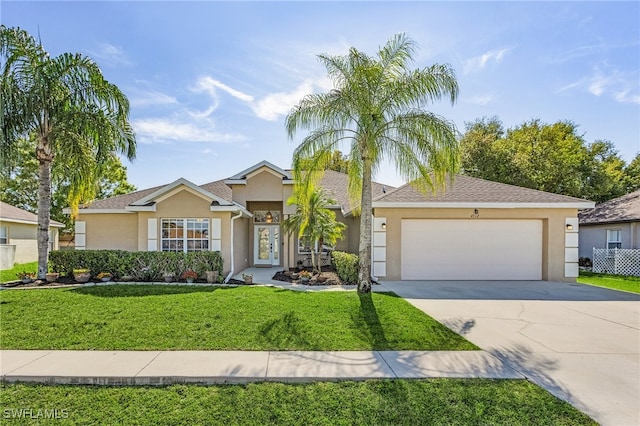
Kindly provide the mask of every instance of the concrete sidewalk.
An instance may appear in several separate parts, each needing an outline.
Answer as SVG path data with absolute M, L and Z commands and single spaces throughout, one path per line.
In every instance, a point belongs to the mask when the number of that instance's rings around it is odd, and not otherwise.
M 3 382 L 31 382 L 53 384 L 130 385 L 165 385 L 177 383 L 209 384 L 258 382 L 265 381 L 298 382 L 404 378 L 408 379 L 429 378 L 514 378 L 521 379 L 525 377 L 499 359 L 485 351 L 337 351 L 327 352 L 293 351 L 66 351 L 41 350 L 0 350 L 0 374 Z

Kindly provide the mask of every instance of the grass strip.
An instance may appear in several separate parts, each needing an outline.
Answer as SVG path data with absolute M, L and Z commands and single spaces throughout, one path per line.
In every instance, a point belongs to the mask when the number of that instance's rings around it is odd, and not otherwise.
M 66 424 L 185 425 L 201 424 L 214 425 L 382 425 L 413 425 L 417 424 L 440 425 L 500 424 L 519 425 L 596 425 L 594 421 L 567 403 L 558 399 L 546 391 L 525 380 L 451 379 L 431 379 L 427 380 L 374 380 L 362 382 L 324 382 L 308 384 L 263 383 L 242 385 L 199 386 L 177 385 L 166 387 L 100 387 L 15 384 L 0 386 L 0 404 L 3 408 L 4 421 L 19 420 L 20 424 L 43 423 L 42 419 L 15 419 L 22 408 L 32 414 L 42 410 L 55 411 L 60 416 L 66 416 Z
M 640 294 L 640 277 L 625 276 L 594 273 L 585 271 L 581 271 L 577 282 L 585 284 L 608 288 L 610 289 L 626 291 Z

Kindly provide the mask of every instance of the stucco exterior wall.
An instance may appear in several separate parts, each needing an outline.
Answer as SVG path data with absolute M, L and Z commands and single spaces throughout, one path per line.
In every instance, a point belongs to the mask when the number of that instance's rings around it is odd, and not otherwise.
M 543 226 L 542 251 L 542 279 L 552 281 L 576 281 L 572 278 L 565 278 L 565 218 L 576 217 L 577 209 L 479 209 L 478 221 L 489 219 L 541 219 Z M 460 219 L 469 220 L 474 212 L 470 209 L 448 209 L 436 208 L 414 209 L 392 208 L 375 208 L 374 213 L 375 217 L 384 217 L 386 224 L 386 274 L 381 280 L 401 280 L 401 219 Z
M 612 224 L 592 225 L 581 225 L 579 229 L 580 238 L 579 247 L 579 256 L 593 259 L 593 248 L 607 248 L 607 230 L 621 230 L 621 248 L 625 249 L 634 248 L 640 248 L 640 235 L 637 234 L 640 229 L 637 223 L 616 223 Z
M 246 185 L 232 185 L 233 196 L 233 200 L 245 206 L 250 201 L 287 201 L 284 197 L 290 195 L 290 188 L 286 188 L 293 185 L 283 185 L 281 177 L 275 175 L 266 170 L 257 172 L 246 179 Z
M 14 262 L 17 264 L 37 261 L 38 257 L 37 240 L 37 225 L 23 224 L 3 222 L 3 226 L 7 226 L 8 230 L 9 244 L 15 246 L 15 253 Z
M 37 229 L 37 224 L 18 223 L 2 221 L 0 225 L 7 227 L 8 246 L 12 246 L 16 248 L 8 247 L 6 250 L 11 252 L 12 259 L 3 259 L 6 260 L 12 260 L 14 264 L 28 263 L 33 262 L 38 260 Z M 59 249 L 59 229 L 51 227 L 50 234 L 49 248 L 55 250 Z M 13 267 L 13 263 L 12 265 L 7 267 Z
M 125 213 L 117 214 L 80 214 L 76 221 L 84 221 L 86 230 L 85 237 L 85 248 L 93 250 L 102 249 L 118 249 L 132 251 L 138 251 L 137 240 L 137 215 L 134 213 Z
M 248 251 L 247 241 L 249 240 L 249 228 L 250 220 L 246 218 L 239 218 L 234 221 L 234 272 L 236 274 L 249 266 L 250 258 Z

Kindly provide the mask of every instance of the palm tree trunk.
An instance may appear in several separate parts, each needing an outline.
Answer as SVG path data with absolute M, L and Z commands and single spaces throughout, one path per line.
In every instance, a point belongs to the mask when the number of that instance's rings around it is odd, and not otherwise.
M 358 293 L 367 293 L 371 292 L 371 238 L 372 206 L 372 171 L 371 162 L 368 158 L 363 160 L 363 174 L 361 204 L 360 225 L 359 254 Z
M 318 246 L 317 259 L 316 264 L 317 262 L 317 271 L 319 275 L 321 272 L 321 267 L 322 259 L 321 261 L 322 252 L 322 248 L 324 244 L 324 239 L 322 238 L 321 237 L 318 241 Z
M 37 279 L 44 279 L 47 272 L 48 266 L 49 231 L 50 221 L 51 199 L 51 178 L 50 174 L 52 157 L 48 146 L 44 144 L 44 148 L 39 146 L 36 153 L 39 163 L 38 205 L 38 222 L 37 235 L 38 257 L 38 266 Z

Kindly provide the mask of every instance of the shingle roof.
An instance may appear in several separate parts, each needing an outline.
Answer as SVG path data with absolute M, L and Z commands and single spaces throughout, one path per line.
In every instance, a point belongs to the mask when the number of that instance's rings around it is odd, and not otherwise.
M 456 176 L 452 185 L 449 181 L 444 191 L 440 190 L 433 194 L 429 192 L 425 194 L 409 184 L 396 188 L 375 182 L 371 185 L 374 202 L 407 203 L 428 203 L 432 202 L 473 203 L 487 202 L 492 203 L 589 203 L 581 199 L 494 182 L 467 176 Z M 348 175 L 327 169 L 319 184 L 326 189 L 330 196 L 334 198 L 345 212 L 351 211 L 348 192 Z M 159 186 L 102 200 L 95 201 L 82 209 L 123 209 L 166 186 Z M 227 201 L 232 202 L 232 190 L 223 179 L 199 185 L 205 190 Z
M 346 174 L 331 170 L 326 170 L 319 184 L 327 191 L 329 195 L 335 199 L 345 212 L 351 210 L 351 209 L 348 191 L 348 175 Z M 391 190 L 396 189 L 393 187 L 374 182 L 372 183 L 372 194 L 373 198 L 378 197 Z
M 166 185 L 162 185 L 121 195 L 116 196 L 101 200 L 94 201 L 82 207 L 81 210 L 88 209 L 94 210 L 95 209 L 123 209 L 127 206 L 143 198 L 164 187 Z
M 455 175 L 453 182 L 447 180 L 444 190 L 438 190 L 434 193 L 430 191 L 424 193 L 410 184 L 406 184 L 377 198 L 374 198 L 374 202 L 405 203 L 428 203 L 432 202 L 447 203 L 549 203 L 582 203 L 589 202 L 582 199 L 510 185 L 462 175 Z
M 621 222 L 640 221 L 640 190 L 619 197 L 599 204 L 593 208 L 581 211 L 578 216 L 580 225 L 589 224 L 610 223 Z
M 101 200 L 97 200 L 83 207 L 82 210 L 113 209 L 122 209 L 167 186 L 163 185 L 105 199 Z M 325 173 L 320 183 L 345 211 L 350 210 L 349 204 L 348 185 L 348 175 L 339 172 L 328 170 Z M 209 192 L 227 201 L 232 202 L 232 190 L 225 182 L 226 178 L 201 185 L 199 186 Z M 395 188 L 388 186 L 373 182 L 373 196 L 376 197 L 383 194 L 383 190 L 389 191 Z
M 34 224 L 38 224 L 38 216 L 35 214 L 19 208 L 4 202 L 0 202 L 0 220 L 10 222 L 30 223 Z M 66 226 L 62 223 L 54 220 L 50 220 L 50 225 L 56 227 L 62 227 Z

